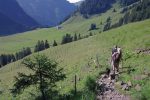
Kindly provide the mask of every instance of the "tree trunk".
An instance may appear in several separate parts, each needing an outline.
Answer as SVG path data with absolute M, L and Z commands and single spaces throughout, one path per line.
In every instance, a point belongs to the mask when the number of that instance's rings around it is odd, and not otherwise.
M 39 60 L 39 72 L 40 84 L 40 89 L 42 96 L 42 100 L 46 100 L 45 95 L 43 84 L 43 82 L 41 70 L 41 65 Z
M 76 87 L 77 83 L 77 76 L 75 74 L 75 96 L 77 92 L 77 85 Z
M 44 91 L 45 90 L 41 89 L 42 96 L 42 100 L 46 100 Z
M 43 84 L 42 76 L 40 72 L 40 89 L 42 96 L 42 100 L 46 100 L 45 95 Z

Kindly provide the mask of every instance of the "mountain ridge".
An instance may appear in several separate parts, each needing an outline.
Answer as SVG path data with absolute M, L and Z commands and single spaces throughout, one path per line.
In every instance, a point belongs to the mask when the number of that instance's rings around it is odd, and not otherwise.
M 12 0 L 1 0 L 0 3 L 0 8 L 1 18 L 8 17 L 6 18 L 12 21 L 10 23 L 6 25 L 6 23 L 9 21 L 0 19 L 1 21 L 0 25 L 1 27 L 0 34 L 4 34 L 6 35 L 14 33 L 23 32 L 29 30 L 30 30 L 34 27 L 40 26 L 39 25 L 36 21 L 26 14 L 23 10 L 18 4 L 16 1 Z M 18 25 L 17 25 L 18 27 L 13 27 L 17 24 L 14 23 L 18 23 Z M 4 23 L 5 24 L 5 28 L 4 26 L 2 30 L 2 27 Z M 14 28 L 13 30 L 11 29 Z M 12 22 L 13 20 L 13 24 Z
M 35 29 L 39 27 L 42 28 L 42 27 L 51 27 L 51 26 L 55 26 L 58 25 L 60 21 L 60 22 L 65 19 L 65 17 L 66 17 L 69 15 L 76 9 L 76 6 L 74 4 L 72 4 L 65 0 L 35 0 L 35 1 L 31 1 L 31 0 L 6 0 L 4 1 L 4 0 L 2 0 L 0 1 L 0 11 L 2 14 L 1 14 L 1 17 L 2 15 L 7 16 L 7 18 L 9 18 L 11 20 L 12 20 L 11 23 L 8 24 L 8 25 L 5 26 L 6 27 L 0 30 L 0 35 L 9 35 L 10 34 L 20 33 L 26 31 L 32 30 Z M 17 25 L 18 27 L 14 27 L 14 30 L 10 29 L 10 27 L 13 27 L 13 24 L 12 21 L 15 22 L 14 25 L 16 25 L 15 23 L 18 23 L 18 25 Z M 7 20 L 3 21 L 0 23 L 1 25 L 0 26 L 2 26 L 4 23 L 7 23 L 5 22 Z M 22 26 L 19 26 L 19 24 Z M 7 28 L 6 26 L 8 26 Z M 20 27 L 22 27 L 21 29 Z
M 25 12 L 33 18 L 39 23 L 44 26 L 52 26 L 56 25 L 61 21 L 67 16 L 71 14 L 75 9 L 75 6 L 67 1 L 65 0 L 38 0 L 30 2 L 32 1 L 30 0 L 17 0 L 17 1 L 22 8 L 23 8 Z

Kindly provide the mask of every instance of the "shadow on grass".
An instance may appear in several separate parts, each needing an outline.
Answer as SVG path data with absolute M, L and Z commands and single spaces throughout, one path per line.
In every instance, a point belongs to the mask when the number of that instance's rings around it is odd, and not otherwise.
M 73 90 L 69 92 L 70 93 L 64 94 L 62 95 L 57 92 L 59 91 L 52 92 L 54 93 L 48 94 L 46 96 L 46 100 L 94 100 L 95 98 L 95 94 L 89 91 L 84 90 L 86 91 L 77 91 L 76 95 L 75 92 Z M 41 96 L 38 96 L 38 98 L 37 96 L 35 100 L 43 100 Z
M 74 89 L 69 92 L 65 94 L 59 94 L 59 91 L 55 90 L 57 91 L 52 90 L 54 91 L 47 91 L 46 100 L 95 100 L 96 96 L 95 89 L 96 91 L 96 84 L 97 86 L 96 81 L 97 78 L 89 76 L 88 76 L 85 82 L 85 86 L 83 90 L 81 91 L 76 91 L 75 93 L 75 89 Z M 35 99 L 38 100 L 43 100 L 41 96 L 39 96 Z
M 95 98 L 95 94 L 94 93 L 87 90 L 83 91 L 79 91 L 75 94 L 74 95 L 74 91 L 72 91 L 68 94 L 67 94 L 60 96 L 59 100 L 94 100 Z

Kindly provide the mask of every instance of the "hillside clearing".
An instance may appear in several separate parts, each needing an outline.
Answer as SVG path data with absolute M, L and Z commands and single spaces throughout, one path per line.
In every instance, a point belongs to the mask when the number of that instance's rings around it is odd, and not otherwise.
M 98 33 L 102 31 L 103 30 L 103 26 L 105 23 L 107 18 L 111 16 L 112 22 L 113 23 L 117 22 L 122 15 L 121 13 L 120 15 L 120 9 L 116 3 L 114 6 L 114 8 L 118 9 L 117 12 L 113 12 L 113 8 L 112 8 L 105 13 L 100 14 L 102 15 L 97 15 L 90 17 L 92 18 L 86 19 L 81 16 L 83 15 L 78 14 L 78 13 L 73 16 L 70 18 L 65 22 L 61 25 L 59 26 L 63 27 L 61 29 L 57 29 L 57 27 L 47 28 L 40 29 L 40 28 L 33 31 L 31 31 L 23 33 L 13 35 L 2 37 L 0 37 L 0 54 L 6 53 L 14 53 L 18 51 L 24 47 L 30 47 L 33 49 L 38 40 L 47 40 L 52 44 L 55 39 L 59 44 L 61 41 L 63 36 L 68 33 L 74 35 L 76 32 L 76 34 L 87 35 L 90 33 L 89 30 L 91 24 L 94 23 L 97 25 L 98 30 L 94 30 L 93 33 Z M 101 24 L 102 22 L 102 26 Z
M 131 66 L 131 68 L 135 68 L 137 70 L 129 76 L 126 72 L 122 74 L 121 79 L 123 79 L 126 81 L 130 80 L 134 82 L 134 78 L 133 80 L 130 76 L 134 76 L 138 74 L 142 74 L 144 70 L 142 69 L 145 69 L 150 70 L 150 62 L 149 64 L 150 56 L 148 55 L 142 55 L 144 54 L 137 55 L 133 52 L 137 49 L 140 48 L 146 48 L 150 47 L 150 20 L 146 20 L 144 21 L 138 22 L 126 25 L 116 29 L 113 29 L 109 31 L 99 34 L 96 35 L 89 38 L 83 39 L 76 42 L 70 43 L 65 45 L 61 45 L 53 48 L 48 49 L 39 53 L 45 53 L 49 58 L 56 59 L 60 64 L 60 66 L 64 68 L 67 75 L 67 79 L 66 80 L 59 83 L 58 82 L 58 87 L 62 88 L 58 88 L 62 94 L 69 93 L 74 87 L 73 79 L 75 74 L 77 74 L 77 75 L 80 79 L 77 83 L 77 87 L 78 91 L 82 91 L 83 90 L 85 81 L 87 76 L 97 76 L 99 73 L 101 71 L 107 67 L 109 67 L 109 62 L 111 50 L 111 47 L 116 44 L 120 46 L 123 50 L 124 58 L 131 56 L 130 58 L 123 62 L 123 67 L 127 67 Z M 7 100 L 13 99 L 9 92 L 9 89 L 11 89 L 13 82 L 14 76 L 17 75 L 17 72 L 22 72 L 29 73 L 30 71 L 28 70 L 19 63 L 22 61 L 18 61 L 14 63 L 12 63 L 0 69 L 0 88 L 2 92 L 1 96 L 2 100 L 7 98 Z M 38 95 L 35 91 L 34 87 L 25 90 L 26 92 L 16 98 L 17 99 L 22 98 L 25 100 L 30 98 L 31 99 L 35 98 L 33 97 L 35 96 L 30 96 L 30 91 L 34 91 L 33 94 Z M 98 56 L 99 62 L 102 67 L 96 68 L 95 67 L 92 59 L 96 59 L 96 56 Z M 133 91 L 129 91 L 129 92 L 137 94 L 135 93 L 133 88 Z M 148 81 L 144 81 L 146 85 L 147 83 L 148 85 Z

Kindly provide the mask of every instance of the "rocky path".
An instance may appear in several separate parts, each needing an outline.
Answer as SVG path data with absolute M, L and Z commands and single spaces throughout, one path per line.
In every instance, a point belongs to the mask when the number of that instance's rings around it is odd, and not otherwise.
M 102 75 L 101 75 L 99 79 L 97 81 L 97 98 L 95 99 L 100 100 L 130 100 L 130 97 L 126 95 L 118 93 L 120 92 L 115 89 L 115 84 L 117 84 L 117 83 L 116 81 L 119 75 L 115 75 L 115 76 L 114 80 L 112 77 L 108 77 L 108 75 L 104 74 Z M 121 84 L 123 89 L 125 90 L 129 88 L 129 85 L 128 84 L 120 83 Z

